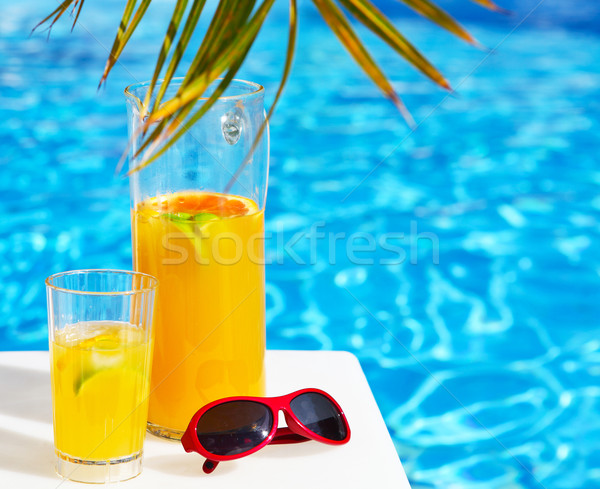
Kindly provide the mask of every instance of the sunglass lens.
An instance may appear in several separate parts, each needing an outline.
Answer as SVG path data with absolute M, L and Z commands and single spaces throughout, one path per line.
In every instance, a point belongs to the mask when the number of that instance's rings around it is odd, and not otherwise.
M 335 441 L 340 441 L 345 439 L 347 435 L 347 430 L 345 422 L 338 408 L 325 396 L 319 393 L 313 392 L 308 392 L 299 395 L 290 402 L 290 406 L 293 412 L 303 425 L 316 434 L 328 439 Z
M 260 445 L 268 436 L 273 426 L 273 414 L 268 407 L 260 403 L 252 401 L 231 401 L 214 407 L 205 412 L 197 423 L 197 434 L 199 442 L 209 452 L 216 455 L 233 455 L 246 452 Z

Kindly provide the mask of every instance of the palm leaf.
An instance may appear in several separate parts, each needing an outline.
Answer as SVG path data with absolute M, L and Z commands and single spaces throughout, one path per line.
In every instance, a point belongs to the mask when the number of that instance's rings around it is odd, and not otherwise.
M 203 94 L 209 84 L 218 78 L 225 69 L 236 61 L 242 51 L 246 51 L 251 46 L 275 0 L 264 0 L 262 4 L 253 17 L 243 28 L 238 30 L 237 35 L 221 51 L 217 53 L 215 59 L 211 59 L 211 64 L 197 71 L 195 76 L 190 76 L 186 84 L 182 84 L 178 92 L 173 99 L 165 103 L 156 111 L 151 114 L 146 124 L 149 125 L 163 118 L 171 115 L 181 108 L 190 103 L 195 103 Z
M 131 22 L 128 24 L 132 11 L 138 0 L 128 0 L 125 9 L 119 29 L 116 36 L 99 85 L 105 81 L 108 74 L 118 59 L 131 36 L 139 24 L 152 0 L 142 0 Z
M 79 18 L 83 5 L 85 0 L 80 0 L 82 1 L 76 0 L 74 5 L 73 6 L 73 11 L 71 12 L 74 12 L 76 6 L 79 1 L 79 5 L 76 16 L 75 16 L 71 30 L 72 32 Z
M 169 86 L 196 29 L 207 0 L 194 0 L 188 10 L 189 0 L 177 0 L 157 60 L 150 84 L 140 112 L 145 119 L 142 129 L 143 140 L 134 157 L 144 154 L 141 164 L 146 165 L 161 154 L 202 117 L 218 97 L 226 88 L 246 57 L 275 0 L 219 0 L 207 31 L 191 62 L 177 91 L 169 100 L 164 100 Z M 397 30 L 387 17 L 368 0 L 337 0 L 351 15 L 385 42 L 409 63 L 437 84 L 449 89 L 448 83 L 440 72 Z M 387 78 L 356 34 L 340 7 L 332 0 L 312 0 L 326 22 L 349 53 L 380 90 L 393 101 L 409 124 L 414 122 Z M 100 83 L 104 82 L 147 11 L 152 0 L 131 0 L 127 1 Z M 447 13 L 431 0 L 400 0 L 414 10 L 436 24 L 472 44 L 476 44 L 474 38 Z M 269 120 L 287 82 L 294 53 L 297 31 L 297 0 L 290 0 L 290 23 L 285 65 L 277 93 L 267 116 Z M 34 28 L 49 22 L 49 30 L 71 6 L 74 26 L 77 22 L 85 0 L 64 0 Z M 217 88 L 194 113 L 194 108 L 210 84 L 223 75 Z M 493 11 L 506 12 L 491 0 L 470 0 Z M 155 97 L 156 85 L 166 65 L 166 72 Z M 246 162 L 242 162 L 228 187 L 230 187 Z M 266 126 L 261 126 L 253 147 L 255 147 Z M 185 18 L 184 25 L 180 33 L 180 27 Z
M 144 150 L 148 149 L 140 164 L 131 171 L 137 171 L 143 168 L 159 157 L 183 135 L 214 103 L 222 94 L 243 62 L 261 28 L 274 0 L 264 0 L 253 16 L 243 28 L 239 30 L 237 34 L 227 48 L 219 54 L 219 58 L 209 72 L 204 71 L 185 87 L 181 87 L 178 95 L 164 104 L 158 110 L 151 113 L 144 125 L 144 129 L 157 122 L 163 125 L 162 129 L 157 128 L 143 143 L 134 156 L 139 156 Z M 227 67 L 228 71 L 223 80 L 198 111 L 188 121 L 186 118 L 198 100 L 204 93 L 208 87 Z M 165 121 L 169 121 L 168 127 L 164 127 Z M 164 140 L 164 145 L 157 149 Z
M 212 71 L 206 61 L 213 63 L 215 59 L 219 57 L 220 53 L 225 47 L 229 48 L 236 45 L 231 40 L 231 36 L 239 30 L 250 14 L 254 5 L 254 0 L 223 0 L 218 6 L 201 45 L 196 54 L 189 69 L 174 98 L 181 97 L 184 91 L 195 81 L 204 74 Z M 159 110 L 164 94 L 167 90 L 180 57 L 178 57 L 173 67 L 168 70 L 168 76 L 162 83 L 151 113 L 155 115 Z M 204 81 L 196 83 L 197 97 L 201 96 L 207 86 L 221 74 L 217 73 L 210 77 L 208 83 L 202 88 Z M 193 11 L 188 19 L 192 18 L 193 26 L 186 26 L 189 32 L 184 31 L 181 39 L 187 44 L 189 37 L 185 38 L 186 34 L 191 35 L 197 21 L 193 19 Z M 210 57 L 209 50 L 214 49 L 214 54 Z M 225 46 L 220 50 L 218 49 L 221 44 Z M 240 8 L 240 1 L 245 8 Z M 154 117 L 151 122 L 156 122 Z M 223 71 L 226 66 L 222 66 Z
M 466 41 L 472 44 L 477 44 L 474 38 L 447 13 L 429 0 L 401 0 L 401 1 L 426 18 L 433 22 Z
M 172 134 L 176 125 L 181 124 L 192 109 L 193 105 L 203 94 L 206 89 L 227 67 L 232 61 L 238 49 L 251 37 L 251 33 L 246 32 L 242 28 L 237 36 L 244 39 L 231 43 L 225 51 L 219 54 L 216 70 L 189 70 L 175 96 L 150 113 L 142 130 L 144 134 L 151 124 L 158 123 L 152 134 L 144 142 L 134 155 L 134 159 L 141 154 L 146 148 L 152 144 L 157 148 L 158 138 Z M 225 19 L 219 19 L 218 11 L 213 18 L 215 25 L 214 32 L 218 31 L 218 24 Z M 167 123 L 172 116 L 175 120 L 175 124 L 170 124 L 168 133 L 161 136 L 163 130 L 167 127 Z M 199 59 L 204 53 L 203 47 L 205 43 L 203 42 L 196 55 L 195 60 Z
M 48 31 L 50 31 L 52 27 L 64 13 L 74 1 L 76 5 L 77 0 L 64 0 L 58 7 L 42 20 L 32 29 L 32 34 L 39 27 L 54 17 L 54 18 L 48 27 Z
M 381 70 L 377 65 L 357 36 L 341 10 L 334 4 L 332 0 L 313 0 L 317 8 L 334 33 L 350 54 L 365 72 L 387 97 L 391 99 L 405 119 L 409 125 L 414 126 L 414 121 L 402 102 Z
M 108 74 L 111 61 L 112 59 L 114 64 L 120 52 L 118 51 L 119 45 L 124 36 L 130 19 L 136 4 L 138 0 L 128 0 L 125 7 L 112 48 L 107 61 L 103 75 L 100 81 L 100 86 Z
M 232 57 L 227 55 L 235 52 L 240 45 L 235 42 L 228 42 L 228 48 L 223 56 L 217 51 L 222 63 L 218 63 L 218 70 L 200 69 L 204 60 L 214 61 L 207 54 L 208 50 L 220 45 L 223 40 L 227 41 L 235 33 L 239 31 L 239 35 L 244 35 L 243 29 L 232 29 L 226 34 L 227 28 L 233 25 L 241 26 L 250 13 L 255 2 L 247 0 L 222 0 L 219 4 L 200 47 L 188 71 L 175 96 L 169 101 L 159 106 L 163 96 L 172 78 L 162 84 L 152 110 L 147 117 L 145 123 L 140 130 L 144 135 L 151 125 L 158 123 L 151 134 L 145 139 L 132 157 L 137 158 L 146 148 L 151 148 L 150 152 L 157 149 L 173 132 L 178 125 L 182 124 L 198 99 L 202 96 L 207 87 L 226 69 Z M 146 155 L 135 170 L 145 167 L 149 163 Z M 166 150 L 177 139 L 171 139 L 162 150 Z M 147 107 L 146 103 L 140 112 L 145 114 Z M 167 110 L 173 108 L 168 114 L 164 115 L 165 105 Z M 214 103 L 215 99 L 210 99 L 210 105 Z M 195 94 L 190 98 L 189 93 Z M 195 15 L 191 11 L 190 16 Z
M 249 18 L 256 3 L 255 0 L 222 0 L 198 52 L 197 59 L 197 63 L 193 63 L 189 71 L 193 74 L 207 70 L 222 50 L 229 48 L 232 42 L 239 32 L 243 25 L 247 23 Z
M 470 0 L 473 2 L 491 10 L 504 14 L 510 14 L 511 12 L 499 6 L 490 0 Z
M 195 29 L 205 4 L 206 0 L 194 0 L 194 1 L 178 42 L 173 54 L 162 83 L 160 87 L 154 103 L 153 111 L 158 108 L 175 72 L 184 53 Z M 148 108 L 156 79 L 150 86 L 143 106 Z M 158 71 L 160 72 L 162 65 Z M 144 117 L 145 113 L 141 116 Z
M 146 94 L 145 100 L 142 105 L 142 109 L 140 117 L 144 119 L 147 108 L 149 105 L 154 88 L 161 72 L 172 43 L 177 33 L 184 13 L 187 6 L 187 0 L 177 0 L 172 17 L 170 22 L 162 45 L 159 54 L 153 76 Z
M 451 88 L 448 82 L 442 75 L 393 25 L 369 0 L 340 0 L 340 3 L 359 21 L 382 39 L 411 64 L 436 83 L 449 90 Z

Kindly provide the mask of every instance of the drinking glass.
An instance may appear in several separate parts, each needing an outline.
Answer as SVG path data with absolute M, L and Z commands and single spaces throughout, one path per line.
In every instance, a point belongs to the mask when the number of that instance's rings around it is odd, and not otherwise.
M 218 398 L 243 395 L 265 396 L 264 357 L 265 351 L 264 218 L 268 169 L 268 129 L 250 152 L 265 117 L 262 85 L 235 79 L 224 93 L 198 122 L 154 162 L 136 171 L 142 156 L 130 158 L 130 180 L 134 269 L 157 277 L 161 284 L 161 294 L 157 301 L 155 350 L 151 382 L 148 428 L 153 434 L 174 439 L 181 438 L 192 415 L 202 406 Z M 140 146 L 141 108 L 148 89 L 148 83 L 140 83 L 126 88 L 129 127 L 133 156 Z M 182 79 L 176 79 L 166 91 L 165 99 L 173 95 L 181 84 Z M 216 84 L 207 88 L 206 97 L 214 90 Z
M 111 270 L 80 270 L 60 273 L 50 276 L 46 281 L 48 308 L 49 339 L 53 408 L 54 441 L 57 458 L 57 473 L 67 479 L 91 483 L 101 483 L 125 480 L 140 474 L 142 466 L 142 448 L 146 425 L 153 340 L 153 310 L 158 281 L 149 275 L 127 271 Z

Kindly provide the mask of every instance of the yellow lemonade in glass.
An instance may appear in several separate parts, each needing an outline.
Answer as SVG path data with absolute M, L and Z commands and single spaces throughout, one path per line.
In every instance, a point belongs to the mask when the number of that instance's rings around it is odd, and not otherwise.
M 77 322 L 56 332 L 50 348 L 51 362 L 55 446 L 64 458 L 91 460 L 115 460 L 141 452 L 147 416 L 149 379 L 143 372 L 148 370 L 146 363 L 151 361 L 151 347 L 145 339 L 145 333 L 137 327 L 127 323 L 108 321 Z
M 144 200 L 133 209 L 134 269 L 158 277 L 160 287 L 155 314 L 155 343 L 148 422 L 150 430 L 172 438 L 180 437 L 195 412 L 205 404 L 219 398 L 236 395 L 265 396 L 264 354 L 265 350 L 264 305 L 263 211 L 252 200 L 243 197 L 197 191 L 174 193 Z

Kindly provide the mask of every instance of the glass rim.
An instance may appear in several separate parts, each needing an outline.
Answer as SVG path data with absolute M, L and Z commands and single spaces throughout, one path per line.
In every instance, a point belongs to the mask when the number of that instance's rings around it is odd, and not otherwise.
M 264 93 L 264 86 L 258 83 L 241 79 L 237 79 L 232 79 L 229 83 L 237 82 L 254 89 L 253 90 L 242 94 L 221 96 L 216 99 L 218 100 L 237 100 L 255 96 Z M 129 85 L 123 90 L 126 97 L 141 101 L 141 99 L 132 92 L 135 90 L 150 86 L 151 82 L 150 80 L 147 81 L 139 82 Z M 175 82 L 179 82 L 180 85 L 184 78 L 185 77 L 173 77 L 170 83 Z M 164 82 L 164 78 L 156 80 L 156 86 L 160 85 Z M 212 83 L 223 80 L 223 78 L 216 78 Z M 210 97 L 199 97 L 199 100 L 206 100 Z
M 55 273 L 47 277 L 45 281 L 46 286 L 54 290 L 73 294 L 82 295 L 109 296 L 121 296 L 134 295 L 157 290 L 159 283 L 157 278 L 151 275 L 145 273 L 128 270 L 114 269 L 79 269 Z M 150 279 L 150 284 L 148 286 L 133 290 L 99 292 L 101 291 L 89 291 L 67 288 L 58 286 L 52 283 L 52 280 L 69 275 L 81 275 L 95 273 L 117 274 L 142 277 Z

